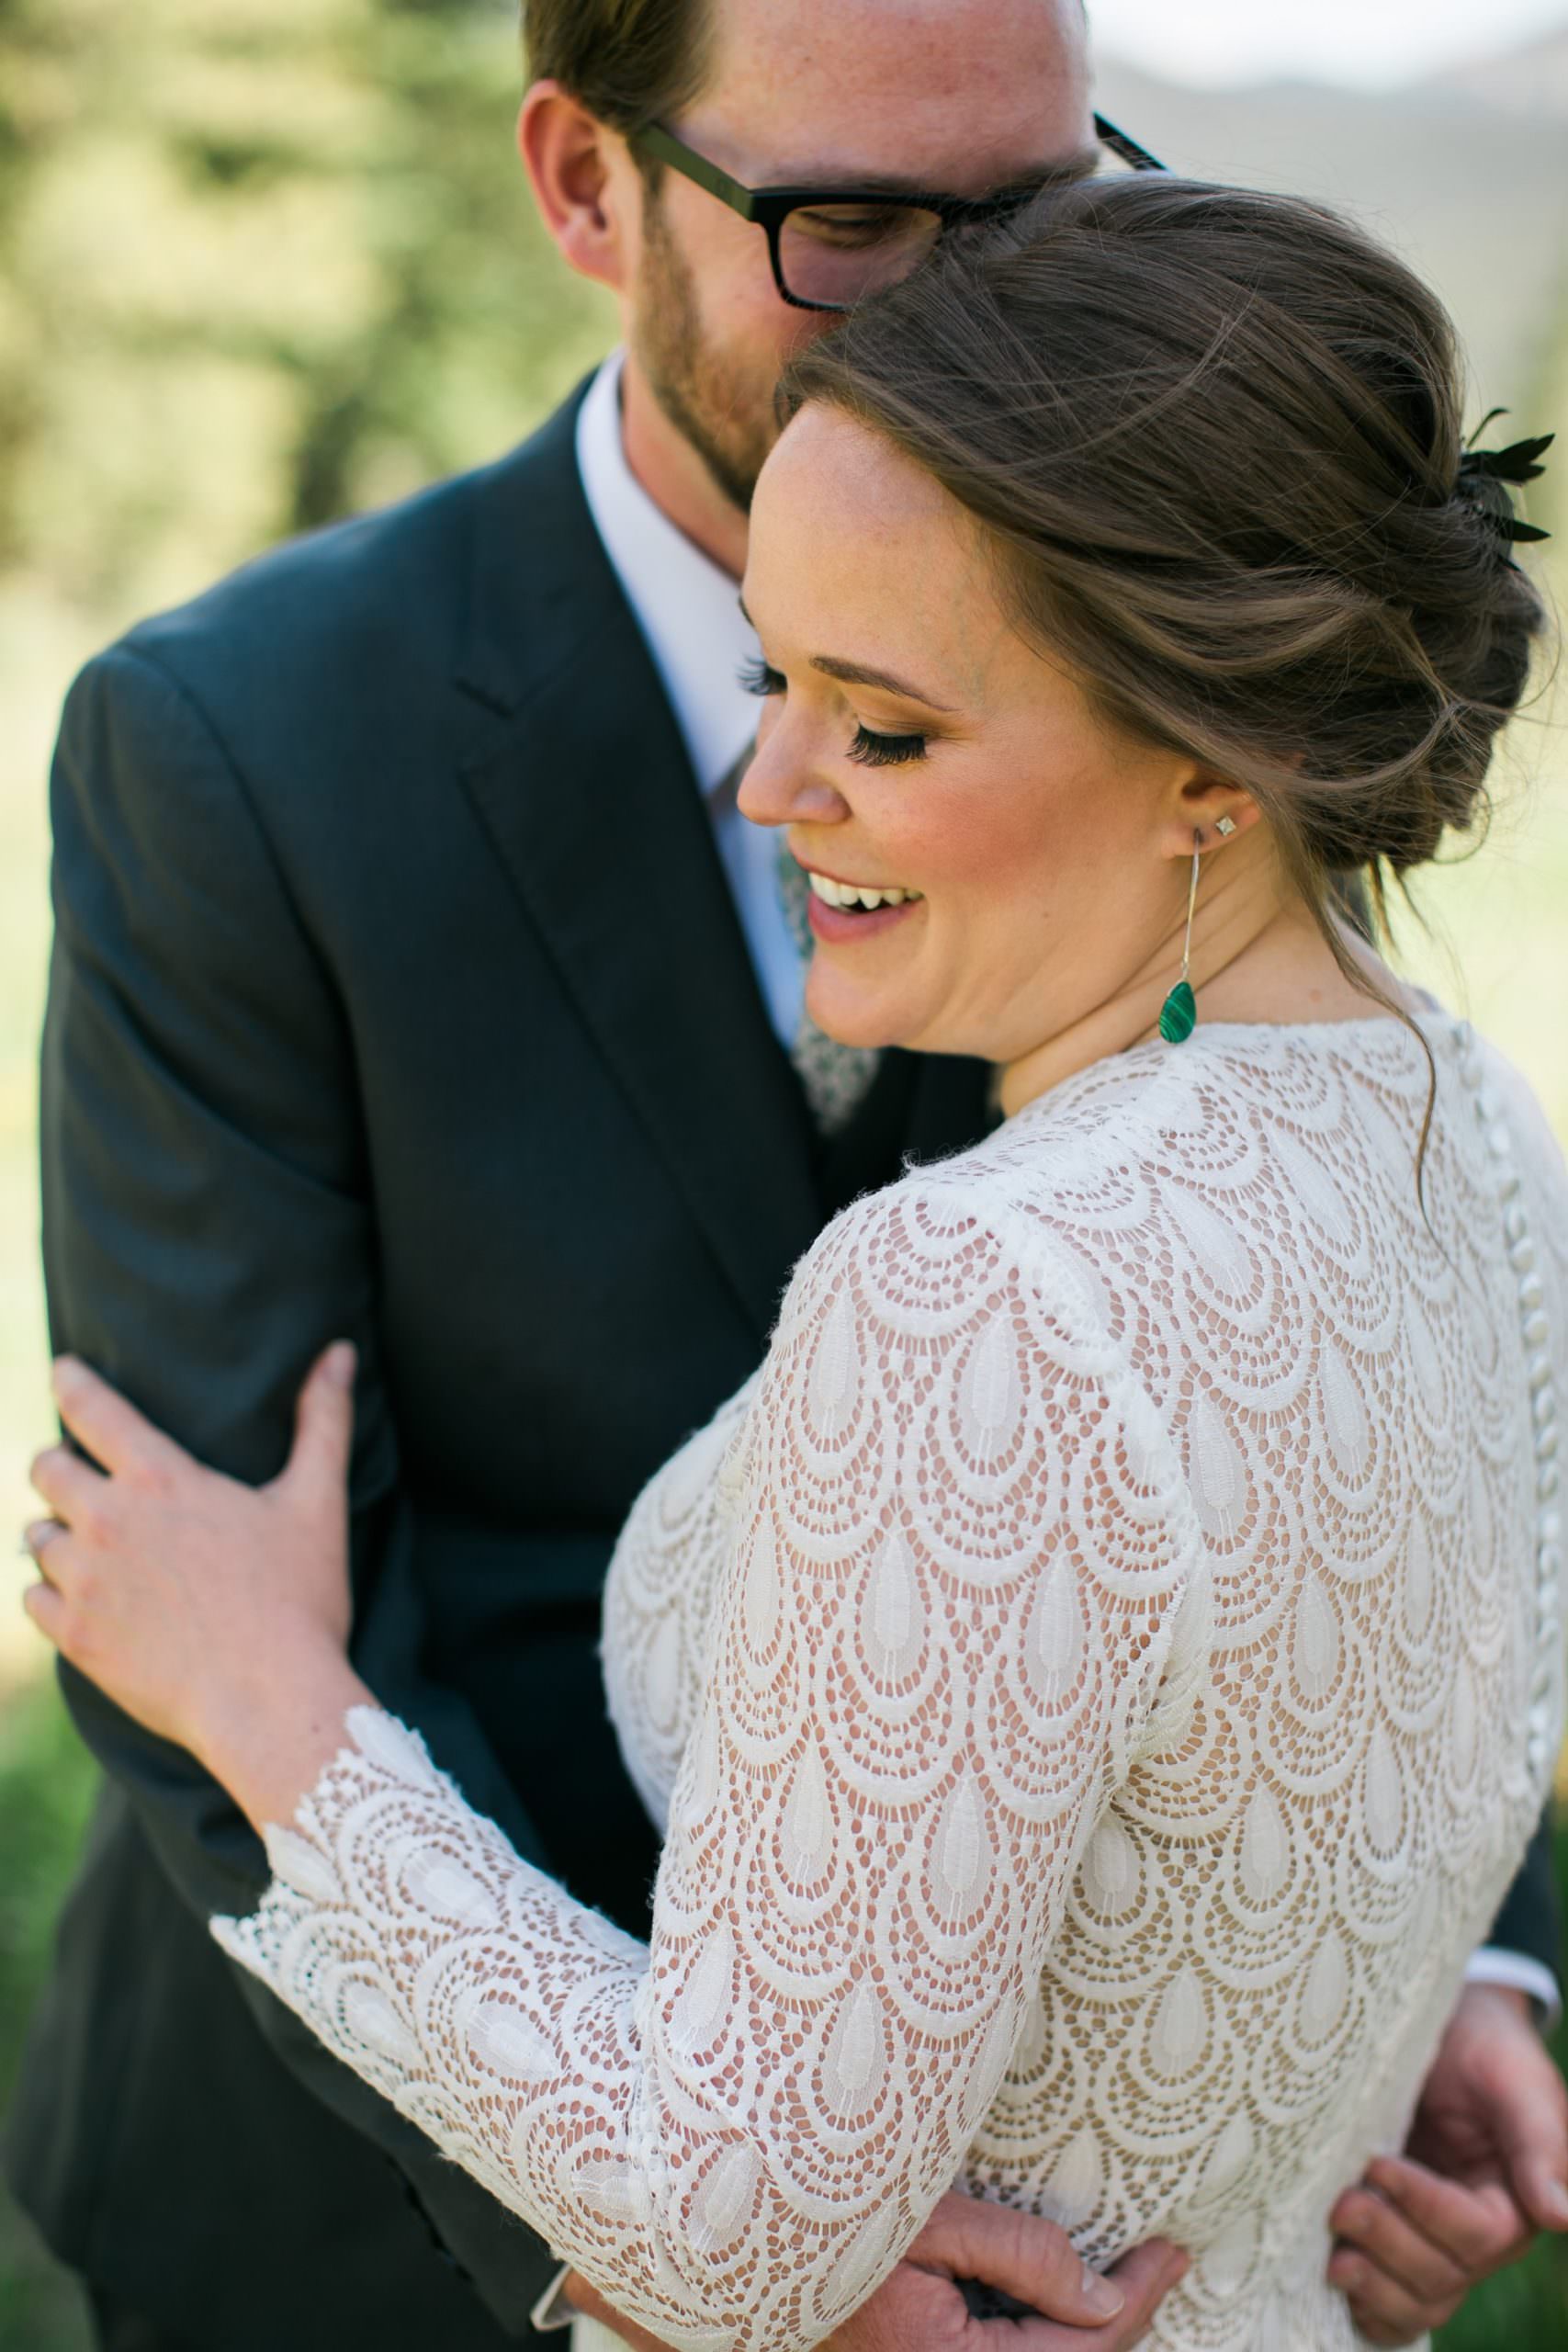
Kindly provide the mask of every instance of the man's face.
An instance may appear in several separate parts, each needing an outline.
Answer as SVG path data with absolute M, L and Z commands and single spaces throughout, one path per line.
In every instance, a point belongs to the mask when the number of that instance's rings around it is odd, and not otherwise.
M 1084 17 L 1079 0 L 714 0 L 716 43 L 708 88 L 671 130 L 749 187 L 843 187 L 891 178 L 919 189 L 974 198 L 1031 181 L 1093 146 Z M 775 435 L 773 390 L 788 356 L 833 319 L 786 305 L 774 286 L 765 233 L 686 179 L 667 170 L 644 205 L 641 251 L 628 301 L 628 342 L 656 399 L 730 501 L 744 510 Z

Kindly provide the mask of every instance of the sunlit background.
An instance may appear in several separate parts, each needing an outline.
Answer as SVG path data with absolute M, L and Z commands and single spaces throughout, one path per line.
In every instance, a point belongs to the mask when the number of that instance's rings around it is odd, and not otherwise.
M 510 142 L 518 77 L 513 0 L 0 0 L 0 1561 L 26 1514 L 25 1460 L 49 1433 L 33 1176 L 35 1061 L 48 942 L 44 779 L 57 706 L 76 663 L 140 613 L 184 595 L 278 536 L 387 499 L 507 447 L 558 399 L 608 344 L 607 307 L 558 266 L 535 225 Z M 1325 195 L 1370 221 L 1428 273 L 1456 311 L 1472 354 L 1473 414 L 1506 404 L 1509 435 L 1568 424 L 1568 0 L 1097 0 L 1102 107 L 1176 167 Z M 1568 739 L 1544 704 L 1514 732 L 1489 842 L 1419 894 L 1430 932 L 1406 925 L 1409 961 L 1523 1063 L 1568 1138 Z M 0 1565 L 0 2108 L 86 1793 L 85 1779 L 15 1602 L 23 1574 Z M 1495 2284 L 1445 2338 L 1445 2352 L 1558 2352 L 1568 2340 L 1568 2271 L 1553 2248 Z M 14 2217 L 0 2210 L 0 2344 L 8 2352 L 78 2352 L 85 2341 L 74 2300 Z M 1568 446 L 1531 511 L 1568 537 Z M 1539 568 L 1550 587 L 1568 578 L 1568 555 L 1551 548 Z

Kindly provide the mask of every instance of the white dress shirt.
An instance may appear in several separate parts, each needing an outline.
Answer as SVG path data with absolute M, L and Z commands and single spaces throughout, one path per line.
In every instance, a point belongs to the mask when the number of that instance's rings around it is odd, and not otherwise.
M 741 668 L 760 659 L 759 640 L 740 612 L 738 582 L 677 529 L 635 477 L 626 457 L 619 408 L 623 355 L 617 351 L 601 368 L 578 413 L 577 453 L 585 496 L 596 528 L 654 661 L 714 824 L 716 839 L 770 1019 L 786 1050 L 794 1046 L 801 1017 L 805 977 L 779 891 L 777 831 L 754 825 L 739 813 L 727 784 L 757 732 L 758 701 L 740 683 Z

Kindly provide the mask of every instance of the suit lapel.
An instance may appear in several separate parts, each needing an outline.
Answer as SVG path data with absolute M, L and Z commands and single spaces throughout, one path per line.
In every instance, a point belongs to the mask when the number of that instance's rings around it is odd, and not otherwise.
M 491 719 L 462 766 L 463 782 L 523 907 L 597 1046 L 686 1202 L 760 1338 L 771 1330 L 784 1277 L 819 1225 L 811 1129 L 795 1075 L 772 1030 L 685 748 L 640 634 L 594 531 L 576 470 L 573 402 L 518 455 L 493 470 L 482 492 L 459 688 Z

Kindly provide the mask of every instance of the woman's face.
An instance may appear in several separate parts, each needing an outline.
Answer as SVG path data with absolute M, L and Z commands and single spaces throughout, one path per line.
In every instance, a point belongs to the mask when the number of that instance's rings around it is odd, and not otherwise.
M 766 706 L 740 806 L 756 822 L 787 826 L 788 848 L 812 876 L 813 957 L 807 1001 L 818 1025 L 841 1041 L 1017 1060 L 1119 998 L 1138 1006 L 1137 1030 L 1152 1024 L 1179 953 L 1194 830 L 1208 792 L 1193 763 L 1110 729 L 1073 678 L 1021 639 L 1002 608 L 993 558 L 979 529 L 953 499 L 892 446 L 836 410 L 814 404 L 798 413 L 762 470 L 754 506 L 744 597 L 764 647 Z M 856 888 L 908 895 L 867 911 L 831 903 Z

